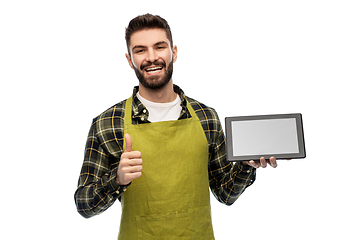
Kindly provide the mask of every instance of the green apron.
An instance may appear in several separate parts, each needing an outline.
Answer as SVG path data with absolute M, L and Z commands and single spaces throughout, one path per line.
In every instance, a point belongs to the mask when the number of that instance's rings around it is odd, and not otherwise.
M 132 97 L 126 101 L 124 133 L 130 134 L 133 144 L 132 150 L 142 152 L 143 166 L 142 176 L 134 180 L 121 197 L 122 212 L 120 230 L 118 239 L 124 240 L 179 239 L 200 239 L 209 240 L 214 239 L 211 217 L 208 172 L 208 143 L 199 119 L 188 102 L 187 107 L 192 117 L 187 119 L 132 125 Z

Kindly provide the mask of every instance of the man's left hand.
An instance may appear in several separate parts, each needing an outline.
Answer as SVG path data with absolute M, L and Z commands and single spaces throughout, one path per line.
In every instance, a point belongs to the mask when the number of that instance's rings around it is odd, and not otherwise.
M 241 162 L 245 165 L 248 165 L 253 167 L 256 168 L 261 168 L 259 167 L 266 168 L 268 164 L 269 165 L 274 168 L 276 168 L 278 165 L 275 157 L 271 157 L 269 158 L 271 159 L 267 160 L 263 157 L 259 159 L 261 160 L 253 161 L 255 160 L 245 161 Z

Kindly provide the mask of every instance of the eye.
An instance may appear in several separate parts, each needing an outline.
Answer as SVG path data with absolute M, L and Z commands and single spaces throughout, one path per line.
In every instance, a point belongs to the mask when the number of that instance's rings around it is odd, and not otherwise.
M 145 48 L 141 46 L 137 46 L 132 49 L 133 54 L 140 54 L 144 52 L 145 52 L 146 48 Z
M 158 44 L 157 49 L 160 50 L 166 49 L 167 46 L 165 45 L 159 45 Z

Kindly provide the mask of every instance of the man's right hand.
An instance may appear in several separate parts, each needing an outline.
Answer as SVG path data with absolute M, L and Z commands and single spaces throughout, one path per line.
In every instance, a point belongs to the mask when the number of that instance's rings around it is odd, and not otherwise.
M 125 151 L 121 156 L 120 162 L 118 167 L 116 179 L 116 183 L 119 185 L 127 185 L 135 179 L 140 177 L 142 174 L 142 168 L 143 170 L 142 164 L 143 162 L 141 158 L 141 152 L 137 151 L 132 151 L 132 140 L 129 134 L 125 134 L 125 140 L 126 146 Z

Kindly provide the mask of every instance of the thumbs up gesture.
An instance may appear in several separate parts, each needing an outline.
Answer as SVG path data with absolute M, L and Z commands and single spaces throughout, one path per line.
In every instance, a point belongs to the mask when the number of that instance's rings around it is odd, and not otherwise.
M 121 157 L 117 172 L 116 181 L 118 185 L 126 185 L 128 184 L 135 179 L 140 177 L 142 173 L 142 168 L 143 170 L 142 164 L 143 162 L 141 158 L 141 152 L 137 151 L 132 151 L 132 140 L 129 134 L 125 134 L 125 140 L 126 146 L 125 151 L 121 156 Z

